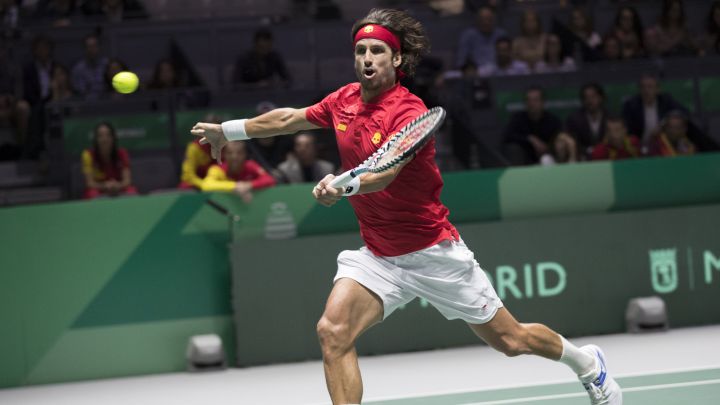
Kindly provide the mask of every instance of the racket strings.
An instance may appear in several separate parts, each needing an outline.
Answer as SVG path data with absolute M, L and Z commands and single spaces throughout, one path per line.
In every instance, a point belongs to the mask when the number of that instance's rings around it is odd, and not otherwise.
M 440 109 L 433 108 L 412 121 L 408 126 L 398 133 L 393 136 L 382 148 L 383 152 L 374 158 L 371 170 L 377 172 L 386 170 L 407 158 L 410 154 L 414 152 L 419 143 L 437 127 L 444 118 L 444 112 Z

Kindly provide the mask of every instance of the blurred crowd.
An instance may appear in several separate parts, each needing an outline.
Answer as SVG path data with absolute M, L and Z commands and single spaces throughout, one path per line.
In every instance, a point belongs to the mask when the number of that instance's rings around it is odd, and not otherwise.
M 519 20 L 519 34 L 513 38 L 508 35 L 505 28 L 498 26 L 495 8 L 487 5 L 478 7 L 475 25 L 466 29 L 459 40 L 453 74 L 476 74 L 480 76 L 517 75 L 575 71 L 579 63 L 602 61 L 616 61 L 647 58 L 683 56 L 701 56 L 720 53 L 720 1 L 708 1 L 707 15 L 703 26 L 691 29 L 688 24 L 683 0 L 664 0 L 655 2 L 659 8 L 659 18 L 652 24 L 645 24 L 630 0 L 619 4 L 612 26 L 596 28 L 590 15 L 582 7 L 574 8 L 566 21 L 553 20 L 552 27 L 544 27 L 541 19 L 534 9 L 526 9 Z
M 452 154 L 439 157 L 453 162 L 441 166 L 462 169 L 538 164 L 547 165 L 595 160 L 633 159 L 648 156 L 680 156 L 719 149 L 712 135 L 694 121 L 690 106 L 681 104 L 672 93 L 662 91 L 660 78 L 652 72 L 637 78 L 637 94 L 627 94 L 619 111 L 608 111 L 605 85 L 590 80 L 576 91 L 580 107 L 561 118 L 547 108 L 546 91 L 540 86 L 529 86 L 524 93 L 524 108 L 512 113 L 503 125 L 500 146 L 486 142 L 470 118 L 480 109 L 492 110 L 493 102 L 489 81 L 496 77 L 526 76 L 541 84 L 543 75 L 581 71 L 586 64 L 680 57 L 701 57 L 720 54 L 720 0 L 708 1 L 703 26 L 689 27 L 684 0 L 657 0 L 657 21 L 643 21 L 632 1 L 617 1 L 615 18 L 609 26 L 596 27 L 584 1 L 558 1 L 567 11 L 547 26 L 533 7 L 525 7 L 514 30 L 500 24 L 504 1 L 427 2 L 441 14 L 461 12 L 474 14 L 474 24 L 463 30 L 456 43 L 433 43 L 435 48 L 455 50 L 449 66 L 431 56 L 420 64 L 416 77 L 402 80 L 430 106 L 443 105 L 448 111 L 448 125 L 440 133 Z M 20 36 L 25 21 L 59 28 L 93 20 L 99 24 L 76 45 L 83 56 L 67 66 L 57 61 L 53 37 L 43 34 L 32 34 L 30 58 L 15 66 L 9 63 L 0 64 L 0 160 L 37 159 L 45 149 L 48 111 L 67 103 L 126 98 L 113 90 L 111 80 L 117 72 L 135 69 L 112 55 L 104 44 L 103 24 L 148 17 L 139 0 L 0 0 L 0 59 L 7 60 L 8 44 Z M 314 182 L 341 169 L 331 138 L 308 132 L 292 136 L 229 144 L 221 164 L 213 161 L 206 146 L 194 141 L 186 146 L 177 188 L 188 190 L 233 192 L 250 202 L 253 191 L 282 183 Z M 85 185 L 84 198 L 134 194 L 129 152 L 121 146 L 114 126 L 108 121 L 96 126 L 92 142 L 80 157 Z M 246 49 L 238 53 L 229 77 L 237 91 L 293 88 L 292 71 L 274 46 L 273 31 L 260 27 L 248 41 Z M 150 78 L 143 80 L 139 92 L 176 92 L 202 85 L 193 67 L 176 51 L 158 57 Z M 206 107 L 186 94 L 183 108 Z M 275 107 L 270 103 L 260 103 L 258 114 Z M 220 122 L 220 118 L 213 114 L 206 117 L 207 122 Z

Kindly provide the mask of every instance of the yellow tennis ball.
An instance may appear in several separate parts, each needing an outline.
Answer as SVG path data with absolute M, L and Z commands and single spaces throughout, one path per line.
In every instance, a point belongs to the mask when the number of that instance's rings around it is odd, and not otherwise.
M 114 75 L 112 79 L 112 84 L 115 90 L 120 93 L 124 94 L 128 94 L 133 92 L 137 89 L 139 84 L 139 80 L 138 76 L 134 73 L 129 71 L 122 71 Z

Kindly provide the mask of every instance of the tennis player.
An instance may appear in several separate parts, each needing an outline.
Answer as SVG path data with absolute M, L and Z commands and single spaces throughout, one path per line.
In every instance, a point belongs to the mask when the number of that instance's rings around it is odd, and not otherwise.
M 432 140 L 402 165 L 381 173 L 366 173 L 355 178 L 350 188 L 336 188 L 328 186 L 334 176 L 328 175 L 314 187 L 312 194 L 321 205 L 330 206 L 347 196 L 357 216 L 365 246 L 357 250 L 347 250 L 339 253 L 337 275 L 317 330 L 322 349 L 326 382 L 333 404 L 359 404 L 362 397 L 362 383 L 354 342 L 364 331 L 388 317 L 397 308 L 417 297 L 425 298 L 447 318 L 464 320 L 476 335 L 507 356 L 534 354 L 566 364 L 576 373 L 590 396 L 592 404 L 622 404 L 621 388 L 608 374 L 602 351 L 594 345 L 578 348 L 544 325 L 519 323 L 503 305 L 486 275 L 448 218 L 448 209 L 438 200 L 443 183 L 434 159 L 435 148 Z M 322 127 L 334 128 L 343 167 L 346 171 L 363 162 L 392 134 L 427 110 L 422 101 L 398 83 L 399 77 L 412 74 L 421 56 L 428 51 L 429 42 L 420 23 L 399 10 L 374 9 L 352 27 L 355 72 L 359 81 L 340 88 L 315 105 L 302 109 L 280 108 L 251 119 L 230 121 L 219 124 L 197 123 L 191 132 L 210 145 L 213 156 L 219 158 L 221 149 L 228 141 L 273 136 Z

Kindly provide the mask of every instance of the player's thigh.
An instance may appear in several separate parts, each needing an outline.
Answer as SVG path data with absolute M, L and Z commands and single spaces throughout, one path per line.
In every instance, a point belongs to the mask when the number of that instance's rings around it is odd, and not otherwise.
M 346 331 L 349 339 L 353 340 L 363 332 L 373 325 L 381 321 L 383 316 L 383 302 L 378 296 L 356 281 L 349 278 L 340 278 L 335 284 L 327 301 L 325 309 L 320 322 L 319 328 L 325 323 L 333 326 L 340 327 Z
M 501 348 L 508 345 L 509 341 L 515 340 L 523 330 L 522 326 L 505 307 L 501 307 L 490 321 L 482 324 L 475 324 L 467 323 L 474 333 L 492 347 L 497 348 Z

